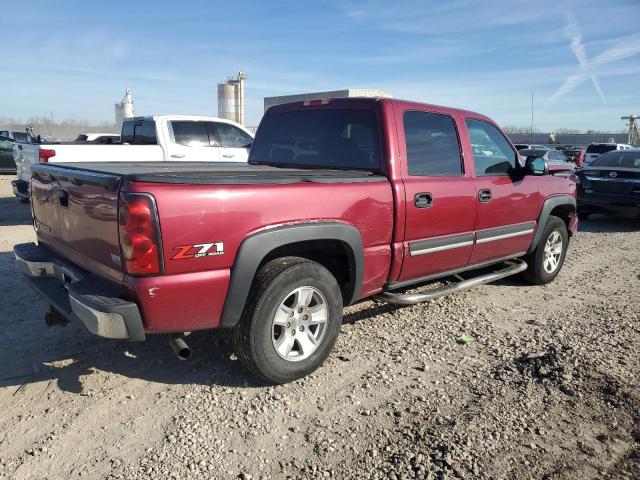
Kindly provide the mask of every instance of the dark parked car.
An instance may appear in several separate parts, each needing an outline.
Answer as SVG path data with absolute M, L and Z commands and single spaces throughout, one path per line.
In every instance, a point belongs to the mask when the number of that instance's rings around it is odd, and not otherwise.
M 614 150 L 600 156 L 583 169 L 577 171 L 574 178 L 578 186 L 578 210 L 580 219 L 587 219 L 591 213 L 606 213 L 635 218 L 640 218 L 640 150 Z
M 13 141 L 11 138 L 0 136 L 0 173 L 5 174 L 16 174 L 16 166 L 13 159 Z

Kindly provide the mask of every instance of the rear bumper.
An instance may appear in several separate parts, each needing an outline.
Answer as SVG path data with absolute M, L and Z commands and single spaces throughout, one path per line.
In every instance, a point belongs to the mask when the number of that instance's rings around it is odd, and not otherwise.
M 638 195 L 619 195 L 592 193 L 580 193 L 578 196 L 577 206 L 579 211 L 597 213 L 608 213 L 633 218 L 640 217 L 640 199 Z
M 12 180 L 11 183 L 13 190 L 14 195 L 21 200 L 25 200 L 29 198 L 29 183 L 23 180 Z
M 57 256 L 47 248 L 30 243 L 15 245 L 14 251 L 18 268 L 25 274 L 31 287 L 68 321 L 80 321 L 90 333 L 106 338 L 145 341 L 145 332 L 140 312 L 136 303 L 123 299 L 125 292 L 121 287 L 91 275 L 72 264 Z

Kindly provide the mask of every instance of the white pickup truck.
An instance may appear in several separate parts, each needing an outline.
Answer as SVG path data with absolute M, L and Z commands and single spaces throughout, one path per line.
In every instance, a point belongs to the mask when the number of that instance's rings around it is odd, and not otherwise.
M 126 119 L 123 123 L 120 143 L 104 144 L 70 142 L 66 143 L 46 143 L 34 144 L 15 142 L 13 149 L 13 155 L 17 170 L 17 179 L 12 182 L 14 194 L 23 201 L 28 201 L 31 165 L 39 163 L 103 162 L 158 162 L 162 161 L 235 162 L 246 162 L 254 134 L 251 131 L 231 121 L 214 117 L 181 115 L 149 116 Z

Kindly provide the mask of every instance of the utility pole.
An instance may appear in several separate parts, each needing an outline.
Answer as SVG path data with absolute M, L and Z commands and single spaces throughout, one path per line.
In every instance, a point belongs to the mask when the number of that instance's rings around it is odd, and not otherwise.
M 531 118 L 530 137 L 530 144 L 533 144 L 533 135 L 534 115 L 534 101 L 533 90 L 531 93 Z

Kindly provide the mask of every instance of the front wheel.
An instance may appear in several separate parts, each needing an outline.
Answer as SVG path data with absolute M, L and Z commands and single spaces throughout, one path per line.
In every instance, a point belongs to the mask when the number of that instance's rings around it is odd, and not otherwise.
M 341 291 L 335 278 L 326 268 L 315 262 L 296 257 L 284 257 L 270 262 L 261 268 L 257 275 L 249 297 L 251 303 L 246 306 L 242 319 L 234 329 L 232 339 L 235 352 L 245 367 L 268 382 L 277 384 L 289 382 L 307 375 L 315 370 L 326 360 L 334 345 L 341 326 L 343 305 Z
M 525 258 L 528 264 L 528 268 L 522 274 L 523 278 L 531 283 L 539 285 L 549 283 L 555 279 L 561 269 L 565 259 L 569 239 L 566 224 L 559 218 L 554 216 L 550 216 L 545 226 L 541 237 L 536 247 L 532 253 Z

